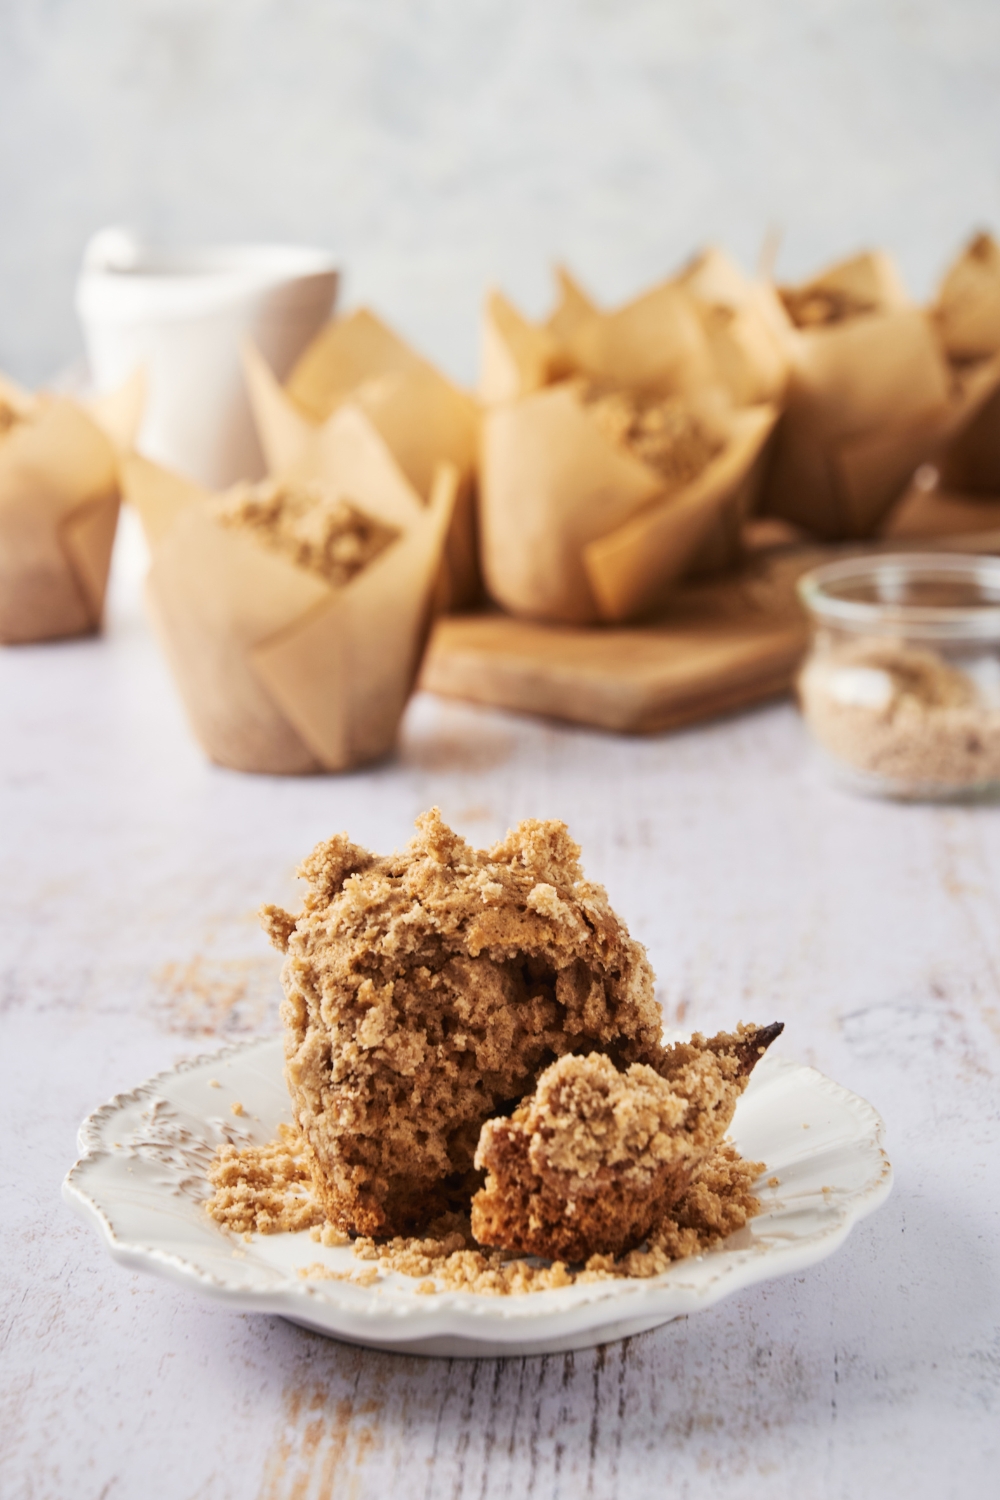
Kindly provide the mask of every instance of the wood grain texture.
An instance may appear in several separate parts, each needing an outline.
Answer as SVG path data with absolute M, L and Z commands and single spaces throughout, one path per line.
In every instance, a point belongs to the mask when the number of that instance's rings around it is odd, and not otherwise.
M 0 1208 L 0 1488 L 4 1500 L 230 1500 L 442 1500 L 776 1496 L 845 1500 L 990 1494 L 1000 1460 L 1000 1120 L 1000 806 L 908 807 L 857 799 L 828 784 L 813 765 L 799 719 L 786 703 L 678 735 L 623 738 L 421 696 L 412 704 L 396 756 L 367 772 L 299 780 L 242 776 L 208 767 L 194 745 L 132 593 L 118 580 L 106 639 L 0 652 L 0 914 L 0 1111 L 4 1185 Z M 415 814 L 433 802 L 476 842 L 490 842 L 521 816 L 563 816 L 583 846 L 585 864 L 648 947 L 670 1019 L 713 1029 L 744 1017 L 787 1022 L 778 1048 L 822 1068 L 883 1111 L 897 1177 L 893 1197 L 830 1261 L 628 1342 L 570 1356 L 475 1363 L 423 1360 L 350 1348 L 272 1318 L 229 1314 L 170 1285 L 120 1269 L 58 1199 L 79 1119 L 99 1102 L 178 1059 L 275 1024 L 277 964 L 253 918 L 260 901 L 295 902 L 293 868 L 318 838 L 343 828 L 378 850 L 404 842 Z
M 426 689 L 443 695 L 619 732 L 650 733 L 703 721 L 786 692 L 804 648 L 803 626 L 727 625 L 674 632 L 666 629 L 618 629 L 611 631 L 542 626 L 497 615 L 445 618 L 438 623 L 421 681 Z
M 652 622 L 615 627 L 586 627 L 544 624 L 495 612 L 443 618 L 437 622 L 422 672 L 422 686 L 437 694 L 619 732 L 652 733 L 703 721 L 787 692 L 805 646 L 808 629 L 793 592 L 796 578 L 821 556 L 817 548 L 756 558 L 741 573 L 677 588 L 664 615 Z

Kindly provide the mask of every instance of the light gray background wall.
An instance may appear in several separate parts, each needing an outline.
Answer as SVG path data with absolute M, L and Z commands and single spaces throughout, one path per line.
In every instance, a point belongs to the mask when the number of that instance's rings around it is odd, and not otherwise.
M 551 257 L 565 257 L 600 298 L 620 298 L 663 274 L 706 238 L 718 238 L 751 265 L 769 224 L 784 231 L 778 270 L 793 277 L 863 243 L 882 242 L 896 252 L 913 289 L 923 295 L 958 242 L 976 225 L 1000 223 L 1000 4 L 993 0 L 413 0 L 0 0 L 0 367 L 27 381 L 42 379 L 77 353 L 71 300 L 74 271 L 86 236 L 105 222 L 127 222 L 171 244 L 241 237 L 287 238 L 330 245 L 344 257 L 348 302 L 370 301 L 456 376 L 471 379 L 476 364 L 478 303 L 485 285 L 499 281 L 531 311 L 544 309 Z

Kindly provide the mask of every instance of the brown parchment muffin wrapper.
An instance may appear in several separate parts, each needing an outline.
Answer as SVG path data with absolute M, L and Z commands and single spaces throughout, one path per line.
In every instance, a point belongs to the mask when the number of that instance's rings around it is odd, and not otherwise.
M 579 324 L 566 346 L 573 368 L 594 378 L 649 392 L 693 396 L 720 382 L 710 345 L 694 300 L 685 288 L 669 280 L 614 311 L 596 314 Z
M 141 415 L 143 386 L 138 376 L 116 393 L 86 405 L 58 397 L 34 397 L 0 376 L 0 400 L 22 418 L 0 436 L 0 642 L 25 643 L 92 633 L 100 628 L 119 507 L 118 449 L 132 441 Z
M 933 310 L 948 356 L 964 367 L 995 358 L 1000 349 L 1000 245 L 988 234 L 976 235 L 944 275 Z M 938 459 L 944 488 L 972 495 L 1000 497 L 1000 391 L 993 391 L 981 405 L 970 422 L 964 426 Z
M 660 473 L 607 438 L 571 385 L 565 382 L 508 406 L 493 408 L 484 419 L 481 489 L 481 527 L 484 569 L 488 590 L 500 604 L 517 615 L 574 624 L 623 621 L 650 611 L 682 576 L 724 568 L 738 554 L 740 526 L 752 507 L 760 459 L 778 413 L 772 406 L 730 410 L 716 420 L 724 430 L 722 449 L 692 482 L 666 494 Z
M 368 516 L 398 530 L 397 538 L 341 588 L 270 550 L 246 531 L 221 524 L 211 513 L 209 492 L 135 456 L 124 462 L 125 492 L 140 512 L 153 555 L 147 590 L 150 611 L 197 739 L 212 760 L 236 770 L 288 774 L 346 770 L 388 752 L 418 672 L 431 620 L 433 593 L 459 480 L 452 465 L 438 466 L 427 504 L 413 489 L 364 412 L 347 404 L 332 418 L 325 437 L 328 467 L 338 472 L 334 492 Z
M 963 430 L 1000 384 L 1000 363 L 990 360 L 965 369 L 951 363 L 932 314 L 909 302 L 890 260 L 873 252 L 837 266 L 802 287 L 784 290 L 789 302 L 820 294 L 844 305 L 846 315 L 822 325 L 802 328 L 787 323 L 791 368 L 783 412 L 768 459 L 761 508 L 830 541 L 871 536 L 905 490 L 914 471 Z
M 558 305 L 545 323 L 531 323 L 497 291 L 488 296 L 484 312 L 480 392 L 484 405 L 480 482 L 481 555 L 488 593 L 508 611 L 531 618 L 579 625 L 635 619 L 656 607 L 679 579 L 731 566 L 740 555 L 741 527 L 755 505 L 764 449 L 778 415 L 776 401 L 758 399 L 765 393 L 780 399 L 787 373 L 786 341 L 773 290 L 756 285 L 719 251 L 710 248 L 675 277 L 612 312 L 600 311 L 564 270 L 558 270 Z M 570 376 L 644 397 L 679 398 L 715 436 L 719 450 L 692 482 L 670 486 L 662 473 L 604 433 Z
M 766 281 L 751 279 L 721 250 L 711 245 L 697 255 L 678 277 L 678 284 L 692 297 L 707 339 L 718 376 L 737 406 L 748 406 L 782 401 L 790 372 L 786 317 L 774 287 Z
M 719 386 L 738 407 L 780 401 L 789 372 L 787 321 L 772 285 L 749 278 L 720 249 L 710 246 L 698 254 L 682 271 L 611 312 L 599 309 L 563 267 L 556 267 L 557 304 L 546 322 L 535 324 L 524 318 L 499 291 L 491 293 L 484 308 L 479 396 L 486 407 L 513 401 L 575 372 L 649 393 L 698 395 L 707 388 Z
M 946 272 L 939 287 L 934 306 L 934 312 L 948 356 L 957 361 L 970 361 L 988 357 L 1000 350 L 1000 245 L 990 234 L 980 233 L 972 238 Z
M 480 517 L 484 571 L 490 594 L 513 614 L 574 624 L 620 621 L 640 616 L 659 604 L 672 585 L 685 576 L 722 569 L 738 556 L 742 523 L 751 510 L 760 472 L 760 459 L 778 413 L 773 406 L 716 411 L 713 423 L 722 440 L 721 450 L 692 482 L 668 492 L 661 473 L 607 437 L 572 385 L 564 382 L 509 405 L 494 407 L 484 418 Z
M 466 608 L 480 598 L 475 489 L 478 419 L 477 404 L 416 353 L 365 308 L 327 325 L 306 349 L 283 387 L 253 344 L 244 347 L 245 370 L 252 409 L 269 472 L 278 476 L 293 468 L 322 474 L 328 430 L 338 410 L 349 401 L 365 412 L 424 504 L 429 502 L 438 463 L 453 464 L 460 480 L 439 583 L 439 597 L 442 609 Z

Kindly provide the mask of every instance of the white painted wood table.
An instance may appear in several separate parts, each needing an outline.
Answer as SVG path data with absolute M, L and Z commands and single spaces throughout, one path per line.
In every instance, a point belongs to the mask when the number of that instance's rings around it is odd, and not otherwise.
M 789 704 L 669 737 L 627 741 L 422 697 L 412 703 L 396 757 L 354 776 L 293 780 L 246 777 L 208 766 L 190 739 L 127 570 L 119 574 L 105 639 L 0 652 L 0 913 L 0 1101 L 3 1169 L 0 1208 L 0 1495 L 5 1500 L 318 1500 L 322 1497 L 600 1497 L 934 1497 L 1000 1494 L 1000 921 L 1000 807 L 906 807 L 859 800 L 824 783 Z M 472 839 L 489 842 L 524 815 L 564 817 L 634 933 L 648 945 L 670 1020 L 712 1028 L 743 1018 L 786 1020 L 782 1047 L 872 1100 L 885 1116 L 897 1183 L 890 1201 L 827 1263 L 631 1341 L 576 1355 L 470 1364 L 372 1353 L 325 1340 L 275 1318 L 235 1315 L 116 1265 L 58 1197 L 83 1114 L 176 1059 L 276 1025 L 277 963 L 254 919 L 262 900 L 295 901 L 293 867 L 318 839 L 342 828 L 379 851 L 405 842 L 415 814 L 434 802 Z

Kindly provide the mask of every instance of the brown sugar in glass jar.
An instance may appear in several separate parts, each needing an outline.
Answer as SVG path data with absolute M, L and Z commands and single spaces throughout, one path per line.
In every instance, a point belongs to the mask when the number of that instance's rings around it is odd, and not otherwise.
M 841 776 L 860 789 L 887 796 L 914 799 L 978 796 L 1000 789 L 1000 559 L 973 555 L 904 554 L 848 559 L 813 570 L 799 581 L 799 593 L 813 624 L 812 647 L 798 678 L 798 694 L 806 724 Z

